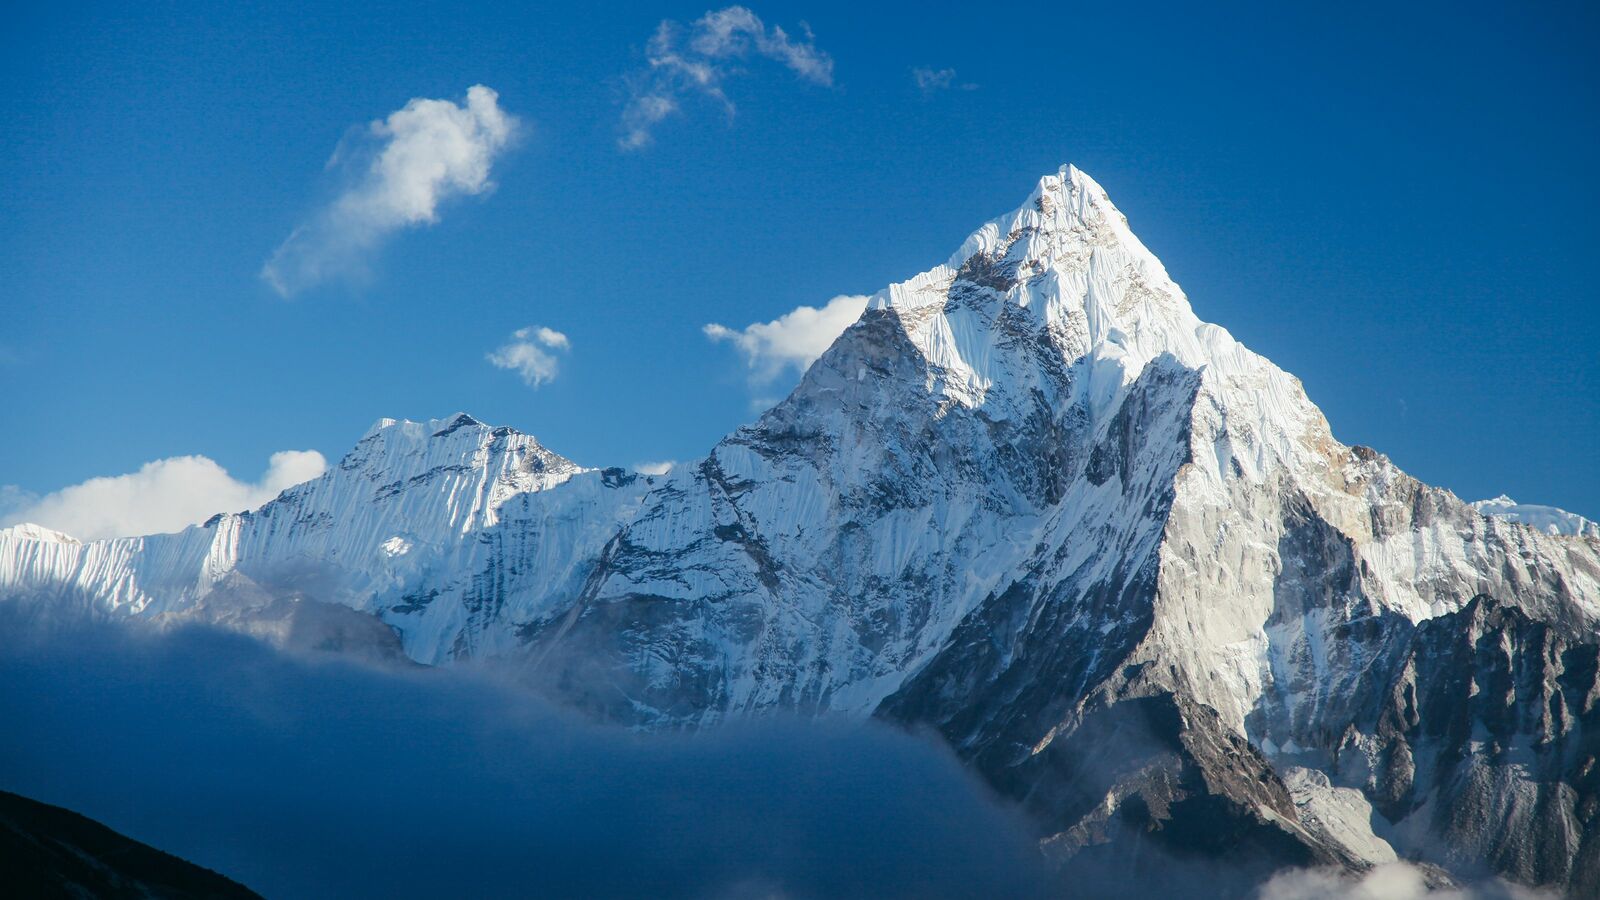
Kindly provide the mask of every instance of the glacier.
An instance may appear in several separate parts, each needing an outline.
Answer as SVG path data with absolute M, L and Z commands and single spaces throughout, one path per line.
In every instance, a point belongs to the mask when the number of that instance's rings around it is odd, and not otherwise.
M 0 595 L 31 608 L 158 622 L 207 620 L 283 638 L 284 608 L 311 610 L 312 642 L 357 643 L 431 666 L 484 658 L 510 663 L 567 705 L 638 729 L 692 728 L 773 711 L 877 718 L 933 731 L 1038 825 L 1041 850 L 1065 867 L 1135 866 L 1144 845 L 1181 859 L 1246 858 L 1263 879 L 1280 866 L 1330 864 L 1361 871 L 1402 858 L 1426 864 L 1442 879 L 1488 876 L 1579 893 L 1600 889 L 1600 535 L 1585 519 L 1533 513 L 1504 499 L 1473 505 L 1408 476 L 1375 449 L 1341 444 L 1298 380 L 1193 313 L 1188 299 L 1095 181 L 1070 165 L 1042 179 L 1021 207 L 982 226 L 943 264 L 879 292 L 782 401 L 696 459 L 660 474 L 581 467 L 524 434 L 459 414 L 426 422 L 381 419 L 335 467 L 254 510 L 226 513 L 179 533 L 83 543 L 32 525 L 0 530 Z

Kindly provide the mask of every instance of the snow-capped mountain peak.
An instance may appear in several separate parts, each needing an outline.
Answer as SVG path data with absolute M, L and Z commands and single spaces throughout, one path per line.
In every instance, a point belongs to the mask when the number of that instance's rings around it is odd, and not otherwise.
M 0 539 L 9 539 L 37 541 L 66 544 L 79 544 L 78 540 L 62 532 L 32 523 L 21 523 L 0 530 Z
M 929 389 L 998 420 L 1027 415 L 1036 391 L 1061 395 L 1064 402 L 1082 402 L 1094 421 L 1108 422 L 1134 381 L 1151 361 L 1169 355 L 1185 368 L 1201 372 L 1207 396 L 1227 395 L 1233 429 L 1259 470 L 1268 455 L 1283 463 L 1300 464 L 1299 445 L 1323 441 L 1328 426 L 1295 378 L 1240 344 L 1222 327 L 1201 321 L 1165 268 L 1132 232 L 1125 218 L 1095 181 L 1073 166 L 1043 178 L 1022 206 L 974 231 L 947 263 L 876 294 L 869 308 L 892 314 L 930 365 Z
M 453 527 L 464 532 L 494 524 L 499 506 L 516 494 L 548 489 L 586 470 L 569 460 L 544 448 L 534 437 L 508 427 L 492 427 L 467 414 L 461 413 L 420 423 L 401 419 L 380 419 L 324 480 L 339 485 L 349 478 L 338 473 L 358 472 L 369 484 L 357 489 L 358 493 L 369 490 L 374 500 L 416 495 L 418 487 L 443 480 L 451 483 L 447 501 Z M 422 496 L 433 498 L 440 491 L 429 486 Z M 459 481 L 465 475 L 470 483 Z

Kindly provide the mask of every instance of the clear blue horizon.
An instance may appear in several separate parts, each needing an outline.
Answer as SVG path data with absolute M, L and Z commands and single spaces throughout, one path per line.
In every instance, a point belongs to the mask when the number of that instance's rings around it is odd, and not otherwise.
M 379 417 L 434 418 L 459 410 L 532 433 L 552 449 L 590 466 L 695 458 L 795 381 L 794 369 L 758 385 L 735 345 L 703 334 L 708 322 L 737 329 L 845 294 L 867 294 L 942 262 L 974 227 L 1020 204 L 1039 177 L 1070 161 L 1097 179 L 1206 318 L 1300 378 L 1343 442 L 1375 446 L 1413 475 L 1473 500 L 1502 493 L 1600 518 L 1600 311 L 1594 274 L 1599 13 L 1587 5 L 1346 5 L 1318 12 L 1245 4 L 1220 10 L 1022 5 L 975 14 L 817 2 L 752 5 L 764 25 L 743 56 L 714 57 L 721 94 L 660 83 L 651 38 L 663 20 L 693 23 L 706 5 L 636 4 L 591 10 L 562 6 L 67 4 L 16 11 L 0 47 L 0 363 L 0 484 L 34 495 L 171 457 L 200 453 L 254 482 L 277 450 L 317 449 L 334 461 Z M 314 241 L 376 140 L 366 129 L 420 97 L 460 103 L 481 83 L 520 124 L 477 185 L 440 199 L 432 223 L 372 226 L 329 276 L 305 274 L 286 298 L 261 273 L 293 232 Z M 681 108 L 647 126 L 651 141 L 629 148 L 629 102 L 665 91 Z M 562 333 L 566 347 L 512 335 L 538 326 Z M 529 349 L 499 368 L 486 357 L 519 341 Z

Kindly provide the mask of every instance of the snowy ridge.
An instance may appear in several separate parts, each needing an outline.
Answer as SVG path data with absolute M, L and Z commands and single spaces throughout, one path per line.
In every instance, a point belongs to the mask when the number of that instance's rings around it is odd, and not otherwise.
M 433 664 L 486 655 L 516 660 L 575 707 L 638 727 L 689 727 L 773 709 L 879 716 L 937 729 L 975 768 L 1037 815 L 1050 854 L 1068 860 L 1125 832 L 1155 841 L 1226 832 L 1271 859 L 1365 865 L 1403 855 L 1455 866 L 1458 847 L 1529 884 L 1600 885 L 1600 838 L 1579 813 L 1600 801 L 1600 780 L 1581 761 L 1600 753 L 1600 659 L 1591 667 L 1600 615 L 1600 537 L 1586 520 L 1493 501 L 1473 507 L 1405 475 L 1377 451 L 1340 444 L 1297 380 L 1194 314 L 1185 296 L 1096 183 L 1070 165 L 1042 179 L 1022 207 L 979 228 L 946 263 L 882 291 L 778 406 L 719 442 L 704 459 L 656 476 L 581 468 L 520 433 L 459 415 L 426 423 L 381 420 L 336 467 L 255 511 L 225 514 L 180 534 L 80 544 L 12 530 L 0 533 L 0 591 L 126 615 L 218 617 L 207 599 L 222 591 L 311 598 L 370 614 L 392 628 L 413 660 Z M 1104 741 L 1122 741 L 1129 769 L 1090 777 L 1080 760 L 1105 755 Z M 1469 722 L 1463 734 L 1434 723 Z
M 0 584 L 13 593 L 80 599 L 113 615 L 180 616 L 195 613 L 215 586 L 237 571 L 272 592 L 315 599 L 396 618 L 410 626 L 401 629 L 409 653 L 421 661 L 440 662 L 451 657 L 469 614 L 460 605 L 423 603 L 418 598 L 471 590 L 471 580 L 506 521 L 515 521 L 521 547 L 549 546 L 548 556 L 531 576 L 548 593 L 581 578 L 581 549 L 592 542 L 591 556 L 615 529 L 605 511 L 630 495 L 626 490 L 603 486 L 616 476 L 580 467 L 542 447 L 530 436 L 459 414 L 428 422 L 381 419 L 339 463 L 322 476 L 292 488 L 258 510 L 223 514 L 176 534 L 92 542 L 44 541 L 14 528 L 0 534 Z M 571 481 L 574 487 L 552 503 L 542 495 Z
M 1520 504 L 1503 494 L 1495 498 L 1472 503 L 1473 508 L 1486 515 L 1495 516 L 1528 525 L 1546 533 L 1556 535 L 1575 535 L 1589 537 L 1600 537 L 1600 523 L 1556 507 L 1530 504 Z

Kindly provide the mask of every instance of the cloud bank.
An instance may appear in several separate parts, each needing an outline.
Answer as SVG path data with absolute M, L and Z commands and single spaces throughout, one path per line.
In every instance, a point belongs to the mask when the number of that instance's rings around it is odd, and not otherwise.
M 486 356 L 487 361 L 498 368 L 517 372 L 528 387 L 536 388 L 554 379 L 559 371 L 559 358 L 554 354 L 570 350 L 570 342 L 565 334 L 542 326 L 531 326 L 516 330 L 507 342 Z
M 480 195 L 491 188 L 490 173 L 494 160 L 509 146 L 519 122 L 500 108 L 497 92 L 480 84 L 469 88 L 463 106 L 448 100 L 416 98 L 383 120 L 371 122 L 355 156 L 371 161 L 344 192 L 306 223 L 295 229 L 273 254 L 260 274 L 280 295 L 287 297 L 327 280 L 355 276 L 365 272 L 370 256 L 400 229 L 437 222 L 440 204 L 458 195 Z M 342 147 L 329 165 L 340 164 L 347 153 Z
M 213 460 L 197 455 L 167 458 L 147 463 L 134 473 L 94 478 L 41 497 L 25 497 L 11 487 L 0 491 L 1 526 L 27 522 L 43 525 L 84 541 L 178 531 L 220 512 L 240 511 L 260 506 L 287 488 L 321 475 L 327 464 L 320 452 L 290 450 L 273 454 L 261 479 L 253 483 L 237 480 Z
M 686 28 L 673 20 L 663 20 L 646 46 L 647 68 L 626 78 L 629 95 L 622 113 L 619 147 L 634 151 L 651 143 L 653 127 L 680 110 L 683 98 L 698 94 L 720 105 L 731 118 L 736 109 L 723 90 L 723 83 L 738 70 L 728 65 L 755 57 L 776 61 L 804 81 L 823 86 L 832 86 L 833 59 L 815 46 L 809 30 L 802 25 L 804 40 L 795 40 L 779 26 L 768 27 L 748 7 L 732 6 L 707 13 Z
M 1038 857 L 1023 826 L 986 796 L 943 748 L 879 725 L 775 721 L 721 728 L 695 735 L 641 735 L 583 724 L 552 710 L 525 692 L 472 669 L 396 671 L 283 654 L 245 637 L 192 628 L 156 635 L 93 627 L 31 635 L 0 617 L 1 767 L 9 789 L 84 813 L 137 838 L 238 879 L 269 897 L 872 897 L 1041 896 Z
M 731 342 L 745 358 L 755 385 L 769 384 L 789 369 L 802 372 L 825 351 L 844 330 L 859 319 L 870 298 L 862 295 L 839 295 L 820 308 L 800 306 L 770 322 L 751 324 L 738 331 L 714 322 L 703 327 L 704 334 L 714 342 Z

